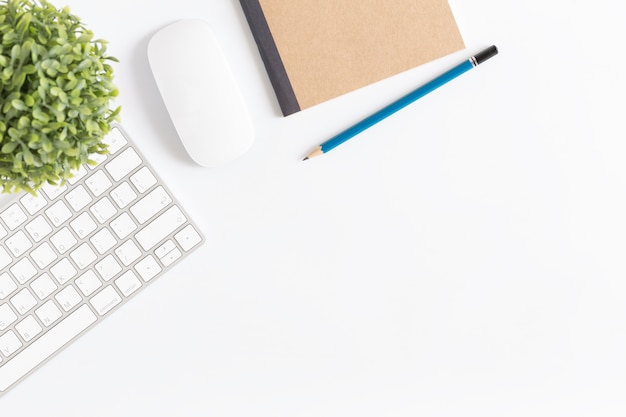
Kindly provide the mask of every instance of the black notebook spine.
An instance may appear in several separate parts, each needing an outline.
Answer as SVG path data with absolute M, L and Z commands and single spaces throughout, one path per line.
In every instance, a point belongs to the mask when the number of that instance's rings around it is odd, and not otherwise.
M 260 53 L 263 62 L 278 100 L 282 112 L 284 116 L 300 111 L 301 109 L 276 45 L 259 1 L 257 0 L 240 0 L 241 5 Z

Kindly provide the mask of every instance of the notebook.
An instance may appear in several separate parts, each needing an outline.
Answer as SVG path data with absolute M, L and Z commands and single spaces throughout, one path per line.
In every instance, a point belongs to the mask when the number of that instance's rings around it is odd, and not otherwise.
M 240 0 L 243 9 L 284 115 L 289 115 L 428 62 L 464 48 L 464 43 L 447 0 Z

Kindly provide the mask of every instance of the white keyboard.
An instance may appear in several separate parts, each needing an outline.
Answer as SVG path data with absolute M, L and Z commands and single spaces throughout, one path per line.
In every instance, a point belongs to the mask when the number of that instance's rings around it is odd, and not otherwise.
M 105 139 L 109 146 L 110 155 L 97 157 L 98 166 L 83 166 L 68 185 L 62 187 L 44 186 L 36 197 L 22 193 L 0 209 L 0 395 L 70 342 L 105 317 L 200 245 L 204 239 L 200 232 L 121 128 L 116 125 Z

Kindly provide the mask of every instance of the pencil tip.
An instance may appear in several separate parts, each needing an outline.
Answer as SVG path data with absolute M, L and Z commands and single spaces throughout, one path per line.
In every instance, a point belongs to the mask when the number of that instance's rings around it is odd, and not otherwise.
M 315 157 L 320 155 L 324 153 L 322 150 L 321 146 L 318 146 L 315 150 L 308 154 L 303 160 L 304 161 Z

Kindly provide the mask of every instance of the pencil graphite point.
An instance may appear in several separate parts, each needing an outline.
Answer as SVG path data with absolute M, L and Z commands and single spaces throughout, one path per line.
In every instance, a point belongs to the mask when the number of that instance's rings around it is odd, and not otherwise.
M 324 152 L 321 146 L 318 146 L 302 160 L 305 161 L 312 158 L 323 154 Z

